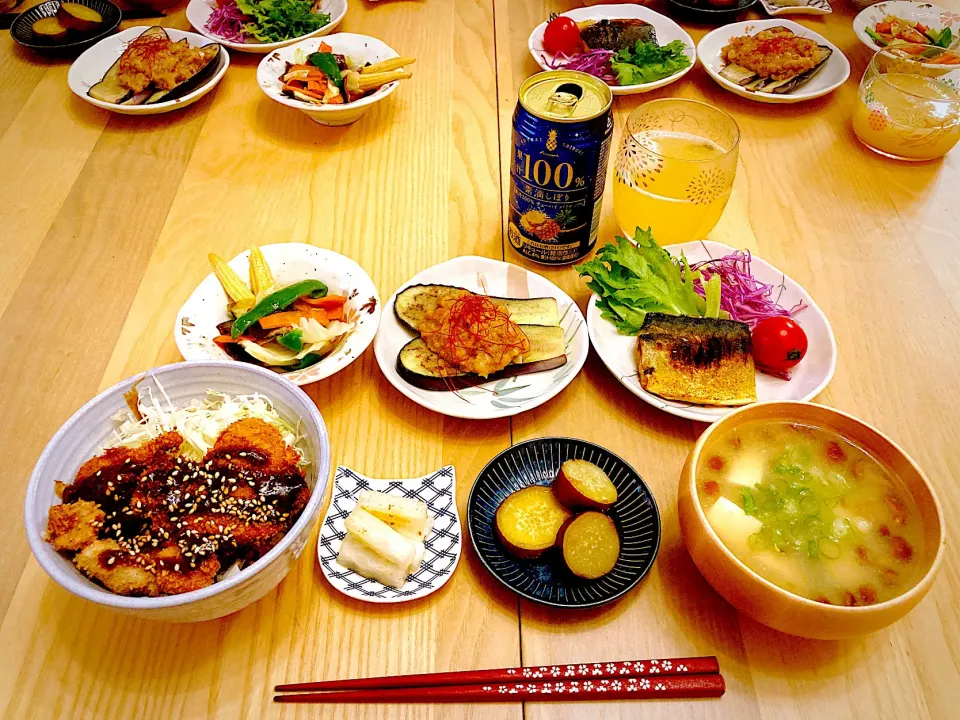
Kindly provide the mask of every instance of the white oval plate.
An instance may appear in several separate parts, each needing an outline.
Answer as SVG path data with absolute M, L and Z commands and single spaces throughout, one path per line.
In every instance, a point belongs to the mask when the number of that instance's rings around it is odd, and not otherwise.
M 798 15 L 824 15 L 833 13 L 829 0 L 794 0 L 798 4 L 784 5 L 780 5 L 771 0 L 760 0 L 761 3 L 766 13 L 771 16 L 777 16 L 789 14 Z
M 906 20 L 916 21 L 938 30 L 950 26 L 954 35 L 953 49 L 960 46 L 960 12 L 951 12 L 932 4 L 897 0 L 889 2 L 882 2 L 863 9 L 854 19 L 853 28 L 857 36 L 862 43 L 873 50 L 878 51 L 883 49 L 873 41 L 864 29 L 868 27 L 872 29 L 888 15 L 894 15 Z
M 226 49 L 222 47 L 217 60 L 218 66 L 213 76 L 197 89 L 177 99 L 150 105 L 121 105 L 104 102 L 88 96 L 89 89 L 100 81 L 130 43 L 149 28 L 145 26 L 135 26 L 107 37 L 88 49 L 75 60 L 68 71 L 68 85 L 72 92 L 85 101 L 100 108 L 124 115 L 156 115 L 187 107 L 200 99 L 215 88 L 222 79 L 230 63 Z M 173 28 L 163 27 L 170 39 L 175 42 L 186 39 L 191 47 L 200 47 L 211 44 L 207 37 Z
M 571 298 L 553 283 L 539 275 L 512 264 L 476 256 L 463 256 L 436 265 L 416 275 L 393 294 L 384 309 L 384 318 L 374 346 L 378 364 L 390 383 L 407 397 L 423 407 L 445 415 L 467 419 L 488 419 L 512 416 L 539 406 L 554 397 L 570 383 L 586 361 L 589 345 L 583 314 Z M 417 284 L 441 284 L 461 287 L 474 292 L 514 298 L 553 297 L 557 299 L 567 347 L 567 364 L 553 370 L 503 379 L 458 391 L 428 391 L 417 388 L 402 379 L 396 369 L 397 358 L 402 347 L 416 335 L 397 319 L 394 309 L 397 294 L 405 288 Z
M 264 54 L 300 41 L 306 38 L 322 36 L 332 32 L 339 25 L 347 11 L 347 0 L 321 0 L 320 11 L 330 14 L 331 20 L 328 24 L 313 32 L 283 41 L 270 43 L 243 43 L 231 42 L 205 29 L 205 26 L 216 7 L 216 0 L 190 0 L 186 10 L 186 16 L 191 25 L 201 34 L 233 50 L 257 54 Z
M 850 63 L 838 47 L 822 36 L 793 21 L 778 19 L 739 22 L 720 27 L 703 37 L 696 50 L 700 61 L 717 84 L 735 94 L 757 102 L 775 104 L 789 104 L 815 99 L 831 93 L 846 81 L 850 73 Z M 736 84 L 720 76 L 720 70 L 724 67 L 720 52 L 732 37 L 750 35 L 771 27 L 786 27 L 799 36 L 811 39 L 820 44 L 831 48 L 833 52 L 822 69 L 796 92 L 781 95 L 748 91 Z
M 807 356 L 791 371 L 791 379 L 786 381 L 758 372 L 756 378 L 758 401 L 781 400 L 809 401 L 822 391 L 833 377 L 837 361 L 837 346 L 829 321 L 804 288 L 767 262 L 753 254 L 751 268 L 754 275 L 759 281 L 784 288 L 778 302 L 788 308 L 802 300 L 808 307 L 798 312 L 794 319 L 802 326 L 808 338 Z M 636 337 L 620 334 L 612 323 L 602 318 L 597 304 L 598 296 L 593 294 L 588 304 L 587 319 L 591 341 L 605 365 L 626 388 L 649 404 L 676 416 L 707 423 L 712 423 L 738 408 L 696 405 L 662 398 L 643 389 L 638 376 Z M 693 241 L 664 247 L 674 256 L 684 253 L 691 264 L 712 258 L 722 257 L 736 250 L 722 243 L 710 241 Z
M 339 105 L 314 105 L 283 95 L 280 78 L 286 73 L 287 62 L 293 63 L 295 54 L 298 49 L 310 54 L 317 51 L 321 42 L 327 43 L 335 53 L 344 55 L 354 64 L 376 63 L 388 59 L 398 57 L 398 53 L 380 40 L 368 36 L 350 33 L 338 33 L 321 39 L 311 38 L 286 47 L 268 55 L 260 63 L 257 70 L 257 82 L 263 92 L 271 99 L 283 105 L 299 110 L 319 124 L 335 126 L 350 124 L 360 118 L 369 107 L 390 95 L 399 86 L 399 82 L 388 83 L 372 93 L 351 103 Z
M 279 373 L 286 379 L 298 385 L 304 385 L 324 379 L 345 368 L 360 356 L 373 340 L 380 322 L 381 310 L 379 296 L 373 282 L 364 270 L 351 259 L 332 251 L 301 243 L 283 243 L 260 247 L 271 269 L 278 288 L 307 279 L 320 279 L 331 289 L 331 294 L 342 291 L 350 297 L 345 307 L 345 317 L 356 323 L 356 327 L 342 339 L 336 349 L 317 363 L 302 370 Z M 185 361 L 231 359 L 212 339 L 218 335 L 217 325 L 230 319 L 226 309 L 227 297 L 214 274 L 210 273 L 198 286 L 180 309 L 175 322 L 174 333 L 176 344 Z M 245 251 L 227 263 L 246 281 L 249 270 L 249 251 Z
M 598 5 L 570 10 L 561 14 L 578 22 L 588 20 L 637 18 L 645 21 L 654 26 L 658 44 L 664 45 L 674 40 L 680 40 L 684 43 L 686 52 L 691 62 L 688 67 L 672 76 L 650 83 L 622 86 L 610 86 L 613 95 L 627 95 L 643 93 L 668 85 L 680 79 L 696 65 L 697 54 L 692 38 L 676 22 L 665 16 L 640 5 L 622 4 L 620 5 Z M 535 27 L 528 40 L 528 48 L 535 61 L 544 70 L 551 69 L 549 62 L 556 57 L 543 48 L 543 36 L 547 23 L 546 21 Z
M 343 466 L 338 467 L 335 474 L 331 499 L 318 536 L 317 554 L 323 574 L 334 588 L 353 598 L 374 603 L 398 603 L 425 597 L 445 585 L 457 567 L 462 551 L 462 534 L 455 496 L 456 481 L 454 466 L 448 465 L 423 477 L 394 480 L 371 479 Z M 435 518 L 433 529 L 425 541 L 426 550 L 423 563 L 419 571 L 409 576 L 403 587 L 398 589 L 364 577 L 339 565 L 336 560 L 342 542 L 346 535 L 345 520 L 355 507 L 359 491 L 369 489 L 403 497 L 419 499 L 426 503 Z

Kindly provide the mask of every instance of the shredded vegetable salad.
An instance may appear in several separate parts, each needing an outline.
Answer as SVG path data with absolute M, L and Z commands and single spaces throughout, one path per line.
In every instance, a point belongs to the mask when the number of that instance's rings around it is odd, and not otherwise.
M 310 464 L 302 448 L 303 437 L 298 429 L 282 419 L 269 399 L 262 394 L 235 395 L 209 389 L 204 400 L 192 400 L 184 407 L 176 407 L 157 378 L 151 376 L 150 383 L 137 390 L 136 413 L 131 409 L 119 413 L 115 418 L 118 425 L 105 447 L 138 447 L 166 432 L 177 431 L 185 438 L 181 454 L 192 460 L 200 460 L 213 446 L 217 438 L 226 427 L 236 421 L 249 418 L 257 418 L 277 428 L 281 433 L 285 442 L 296 450 L 303 465 Z
M 701 273 L 701 281 L 695 284 L 694 289 L 699 295 L 706 295 L 702 283 L 709 281 L 712 276 L 720 276 L 722 291 L 720 299 L 720 308 L 728 313 L 731 319 L 746 323 L 753 329 L 761 320 L 771 317 L 783 316 L 790 317 L 807 306 L 801 301 L 789 309 L 782 307 L 773 295 L 776 286 L 761 282 L 754 277 L 751 270 L 751 255 L 749 251 L 740 250 L 718 259 L 703 261 L 691 265 L 690 270 Z
M 204 28 L 227 41 L 240 43 L 246 41 L 243 32 L 243 28 L 246 18 L 242 12 L 235 3 L 231 2 L 215 7 Z
M 609 85 L 619 85 L 617 75 L 612 71 L 610 61 L 617 53 L 613 50 L 597 49 L 571 56 L 561 53 L 552 58 L 548 58 L 547 63 L 551 69 L 568 69 L 587 73 L 601 79 Z

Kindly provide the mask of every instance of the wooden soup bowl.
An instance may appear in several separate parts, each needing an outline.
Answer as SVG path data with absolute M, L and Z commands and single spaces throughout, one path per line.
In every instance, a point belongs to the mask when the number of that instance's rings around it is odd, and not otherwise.
M 774 401 L 754 404 L 734 411 L 707 428 L 687 457 L 679 482 L 678 508 L 681 531 L 694 563 L 717 592 L 740 611 L 763 624 L 791 635 L 820 639 L 839 639 L 868 634 L 894 623 L 908 613 L 929 591 L 943 558 L 945 546 L 945 531 L 940 504 L 929 481 L 914 461 L 893 441 L 872 427 L 843 412 L 811 403 Z M 851 607 L 824 604 L 810 600 L 783 589 L 765 579 L 741 562 L 721 541 L 710 525 L 698 499 L 696 470 L 702 453 L 709 450 L 714 438 L 735 425 L 757 420 L 789 421 L 823 428 L 838 433 L 861 447 L 883 463 L 896 475 L 913 497 L 918 507 L 923 528 L 923 548 L 914 556 L 923 575 L 910 590 L 894 599 L 872 605 Z

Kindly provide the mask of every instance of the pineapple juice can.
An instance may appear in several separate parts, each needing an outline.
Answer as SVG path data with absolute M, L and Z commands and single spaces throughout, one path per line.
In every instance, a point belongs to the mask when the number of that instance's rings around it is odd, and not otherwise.
M 539 73 L 527 79 L 520 87 L 518 103 L 513 116 L 513 140 L 507 235 L 510 243 L 521 255 L 540 263 L 556 265 L 576 262 L 589 254 L 596 242 L 613 124 L 611 90 L 603 81 L 587 74 L 566 69 Z

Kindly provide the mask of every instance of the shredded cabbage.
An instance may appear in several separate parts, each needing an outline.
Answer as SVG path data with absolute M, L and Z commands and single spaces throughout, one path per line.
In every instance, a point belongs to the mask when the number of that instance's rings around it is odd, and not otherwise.
M 220 433 L 229 425 L 241 419 L 257 418 L 276 427 L 281 433 L 285 442 L 297 451 L 302 465 L 310 464 L 302 447 L 304 438 L 300 431 L 299 424 L 295 427 L 286 422 L 275 409 L 270 399 L 259 393 L 244 395 L 233 395 L 209 389 L 204 400 L 192 400 L 184 407 L 175 407 L 158 379 L 154 377 L 150 379 L 159 392 L 160 398 L 150 384 L 138 389 L 137 408 L 142 417 L 138 419 L 130 409 L 121 412 L 113 419 L 118 423 L 105 447 L 137 447 L 166 432 L 177 431 L 183 436 L 184 442 L 181 451 L 186 458 L 199 461 L 212 447 Z

